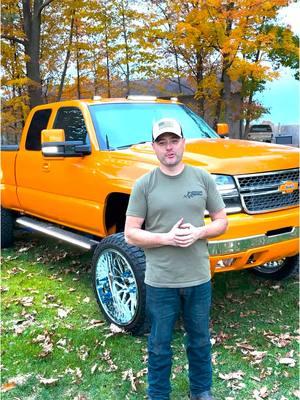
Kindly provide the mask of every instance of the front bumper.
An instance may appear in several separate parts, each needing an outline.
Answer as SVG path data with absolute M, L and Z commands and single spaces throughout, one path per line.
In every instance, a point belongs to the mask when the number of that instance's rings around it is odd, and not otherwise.
M 251 215 L 243 214 L 228 216 L 229 222 L 229 227 L 227 232 L 217 240 L 209 240 L 208 245 L 212 275 L 213 273 L 250 268 L 272 261 L 277 260 L 281 258 L 293 256 L 299 252 L 299 228 L 298 226 L 299 216 L 297 207 L 292 209 L 271 213 L 256 215 Z
M 290 232 L 281 233 L 268 236 L 266 234 L 229 240 L 214 241 L 210 241 L 208 245 L 209 253 L 211 256 L 232 254 L 257 248 L 267 246 L 272 244 L 284 242 L 289 240 L 294 239 L 299 237 L 299 227 L 293 227 Z

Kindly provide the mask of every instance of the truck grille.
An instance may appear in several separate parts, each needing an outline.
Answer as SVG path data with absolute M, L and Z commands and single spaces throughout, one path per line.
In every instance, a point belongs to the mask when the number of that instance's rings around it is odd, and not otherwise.
M 292 169 L 290 170 L 278 171 L 260 174 L 242 175 L 235 177 L 238 186 L 243 206 L 246 212 L 252 214 L 278 210 L 295 206 L 299 204 L 299 169 Z M 286 182 L 293 182 L 295 189 L 289 193 L 285 192 L 282 187 Z

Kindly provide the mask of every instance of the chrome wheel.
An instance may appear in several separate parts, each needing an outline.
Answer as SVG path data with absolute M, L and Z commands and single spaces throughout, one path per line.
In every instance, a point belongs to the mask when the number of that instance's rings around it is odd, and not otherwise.
M 255 268 L 258 271 L 265 274 L 272 274 L 280 270 L 284 264 L 286 259 L 285 258 L 274 261 L 271 261 L 261 265 Z
M 270 280 L 280 280 L 290 277 L 288 276 L 293 276 L 298 277 L 299 271 L 299 259 L 298 254 L 290 257 L 285 257 L 281 259 L 272 261 L 266 263 L 250 269 L 248 270 L 259 277 Z
M 98 258 L 95 270 L 95 280 L 96 292 L 99 300 L 104 311 L 112 321 L 119 325 L 128 325 L 134 320 L 137 312 L 138 298 L 138 292 L 136 279 L 130 264 L 124 256 L 117 250 L 113 248 L 106 248 L 101 253 Z

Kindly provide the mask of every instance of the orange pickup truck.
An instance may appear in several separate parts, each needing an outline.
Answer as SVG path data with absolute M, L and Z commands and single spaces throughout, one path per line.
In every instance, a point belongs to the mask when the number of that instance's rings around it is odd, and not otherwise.
M 176 118 L 181 123 L 186 141 L 185 163 L 203 168 L 212 173 L 218 188 L 224 199 L 229 219 L 229 228 L 225 234 L 208 242 L 212 274 L 227 271 L 249 269 L 258 275 L 272 279 L 281 279 L 292 273 L 297 266 L 299 223 L 298 204 L 299 189 L 298 150 L 286 146 L 220 138 L 201 118 L 175 99 L 161 100 L 150 97 L 129 96 L 125 99 L 75 100 L 42 105 L 33 109 L 27 119 L 19 146 L 2 146 L 2 179 L 1 183 L 2 205 L 2 248 L 13 244 L 14 228 L 18 225 L 50 235 L 93 251 L 93 284 L 97 300 L 106 319 L 132 333 L 141 332 L 145 318 L 144 270 L 145 266 L 143 250 L 127 244 L 124 240 L 123 230 L 129 195 L 136 179 L 158 165 L 150 144 L 152 123 L 163 117 Z

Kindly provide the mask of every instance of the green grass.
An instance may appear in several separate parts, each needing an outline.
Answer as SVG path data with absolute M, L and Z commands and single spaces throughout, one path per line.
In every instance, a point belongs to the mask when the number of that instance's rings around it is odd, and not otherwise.
M 146 399 L 146 336 L 137 338 L 129 335 L 119 334 L 108 336 L 110 331 L 98 309 L 91 286 L 90 267 L 91 255 L 52 240 L 22 234 L 18 239 L 15 248 L 2 252 L 2 339 L 1 348 L 2 400 L 62 399 L 91 400 Z M 298 381 L 297 339 L 299 335 L 298 324 L 298 281 L 294 278 L 279 283 L 258 280 L 247 271 L 216 275 L 213 281 L 212 331 L 214 372 L 214 393 L 217 400 L 246 400 L 255 399 L 282 400 L 299 398 Z M 172 399 L 187 399 L 188 385 L 182 330 L 177 328 L 173 341 L 174 361 L 172 383 Z M 43 379 L 54 379 L 53 383 L 43 383 Z M 92 324 L 96 319 L 99 325 Z

